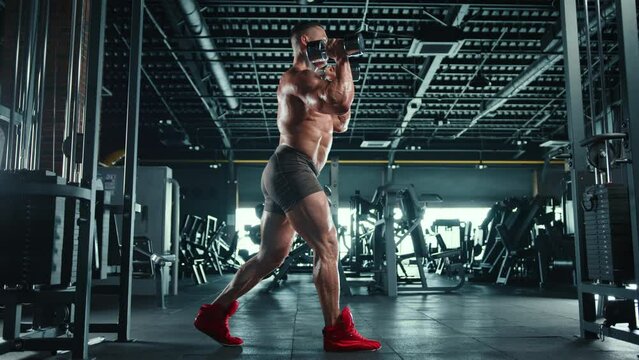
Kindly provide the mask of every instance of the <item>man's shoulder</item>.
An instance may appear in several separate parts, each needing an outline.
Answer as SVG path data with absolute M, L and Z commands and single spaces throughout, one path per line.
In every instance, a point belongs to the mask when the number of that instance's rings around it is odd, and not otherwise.
M 283 85 L 293 85 L 293 88 L 288 88 L 288 90 L 294 90 L 298 85 L 302 85 L 306 84 L 309 80 L 309 76 L 313 76 L 313 71 L 305 69 L 303 70 L 292 67 L 283 73 L 280 78 L 280 89 L 282 89 Z

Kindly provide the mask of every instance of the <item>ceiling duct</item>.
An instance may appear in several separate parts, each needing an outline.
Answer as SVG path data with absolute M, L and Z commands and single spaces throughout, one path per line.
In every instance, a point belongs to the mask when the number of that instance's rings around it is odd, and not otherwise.
M 234 109 L 238 108 L 239 102 L 232 89 L 229 78 L 218 54 L 207 25 L 200 12 L 200 8 L 195 0 L 178 0 L 179 6 L 184 16 L 185 22 L 193 35 L 197 36 L 196 41 L 202 51 L 202 55 L 208 60 L 207 64 L 210 70 L 213 74 L 222 93 L 225 97 L 229 108 Z

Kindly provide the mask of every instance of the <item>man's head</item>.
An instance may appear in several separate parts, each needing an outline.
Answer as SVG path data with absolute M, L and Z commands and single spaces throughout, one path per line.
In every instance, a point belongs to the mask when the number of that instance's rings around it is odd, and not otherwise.
M 290 39 L 293 50 L 297 53 L 304 51 L 305 52 L 308 43 L 313 41 L 320 40 L 328 40 L 326 33 L 322 25 L 317 22 L 303 22 L 294 26 L 291 31 L 291 35 Z

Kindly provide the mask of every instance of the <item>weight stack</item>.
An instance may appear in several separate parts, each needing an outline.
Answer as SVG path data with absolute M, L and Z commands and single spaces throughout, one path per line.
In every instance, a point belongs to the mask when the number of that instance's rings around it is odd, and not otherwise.
M 12 287 L 19 285 L 27 287 L 34 285 L 61 285 L 63 235 L 64 199 L 59 197 L 44 195 L 33 195 L 24 193 L 25 188 L 35 189 L 39 184 L 58 185 L 64 185 L 64 180 L 51 172 L 45 171 L 19 171 L 15 172 L 0 172 L 0 186 L 4 191 L 0 192 L 0 228 L 4 234 L 0 237 L 0 285 L 6 285 Z
M 630 280 L 634 278 L 632 241 L 629 211 L 628 188 L 622 184 L 598 184 L 585 189 L 583 200 L 588 278 L 595 280 L 608 281 L 618 283 Z

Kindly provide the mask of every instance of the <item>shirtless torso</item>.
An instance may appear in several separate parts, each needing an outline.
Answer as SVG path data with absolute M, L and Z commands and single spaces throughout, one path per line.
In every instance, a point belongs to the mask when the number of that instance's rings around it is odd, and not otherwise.
M 324 79 L 316 73 L 309 74 L 307 70 L 299 70 L 294 67 L 283 74 L 278 88 L 278 113 L 277 120 L 280 133 L 280 144 L 286 144 L 304 153 L 312 160 L 319 172 L 326 163 L 331 148 L 334 132 L 340 133 L 347 130 L 346 125 L 350 117 L 350 110 L 342 114 L 322 113 L 307 101 L 302 100 L 299 89 L 295 86 L 298 77 L 312 76 L 319 82 L 327 82 L 335 80 L 335 70 L 330 66 Z

